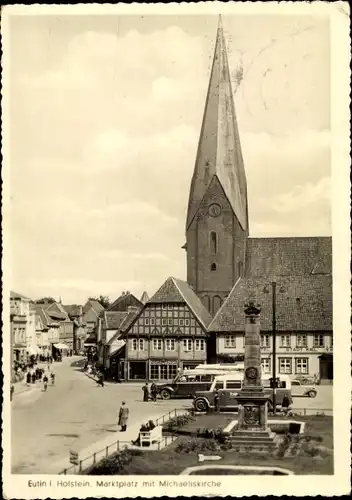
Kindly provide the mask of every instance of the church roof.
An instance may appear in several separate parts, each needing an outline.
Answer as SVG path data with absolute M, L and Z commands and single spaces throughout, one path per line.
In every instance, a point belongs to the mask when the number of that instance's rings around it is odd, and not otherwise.
M 191 185 L 187 219 L 187 230 L 192 222 L 199 208 L 201 202 L 214 176 L 217 176 L 234 213 L 239 221 L 243 229 L 248 229 L 247 185 L 246 180 L 232 90 L 231 80 L 222 25 L 220 19 L 216 40 L 215 50 L 202 124 L 195 167 Z
M 211 321 L 211 316 L 195 293 L 186 282 L 170 277 L 165 282 L 148 302 L 149 303 L 186 303 L 204 328 L 207 328 Z
M 332 272 L 332 237 L 288 237 L 286 238 L 249 238 L 247 244 L 246 276 L 250 277 L 268 275 L 272 274 L 277 275 L 298 275 L 321 274 L 328 274 Z
M 250 300 L 260 305 L 261 309 L 260 323 L 262 331 L 272 331 L 272 293 L 271 282 L 277 282 L 276 309 L 277 331 L 313 331 L 317 332 L 332 331 L 332 275 L 313 274 L 306 276 L 271 276 L 247 278 L 240 278 L 234 286 L 229 295 L 215 316 L 209 327 L 209 331 L 218 332 L 244 332 L 244 307 Z

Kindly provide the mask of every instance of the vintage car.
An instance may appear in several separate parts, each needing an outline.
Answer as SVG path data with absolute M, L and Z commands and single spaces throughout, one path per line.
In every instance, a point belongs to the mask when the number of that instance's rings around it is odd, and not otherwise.
M 292 380 L 291 383 L 292 396 L 295 397 L 306 397 L 315 398 L 317 394 L 317 389 L 315 385 L 308 385 L 304 384 L 299 380 Z

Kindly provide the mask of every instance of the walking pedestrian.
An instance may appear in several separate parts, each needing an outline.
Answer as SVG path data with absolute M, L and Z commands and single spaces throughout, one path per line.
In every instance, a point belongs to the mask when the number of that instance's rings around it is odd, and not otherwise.
M 35 384 L 36 380 L 36 374 L 33 370 L 31 377 L 32 383 Z
M 147 402 L 149 399 L 149 388 L 148 383 L 147 381 L 145 385 L 144 385 L 142 389 L 144 394 L 143 399 L 144 402 Z
M 11 384 L 10 391 L 10 401 L 12 401 L 14 392 L 14 386 L 15 385 Z
M 151 395 L 152 401 L 154 401 L 155 402 L 157 398 L 157 387 L 155 383 L 153 382 L 151 385 Z
M 118 420 L 118 424 L 121 428 L 121 432 L 125 432 L 127 428 L 127 424 L 129 415 L 129 409 L 126 405 L 125 401 L 122 401 L 122 403 L 119 411 Z
M 43 381 L 44 391 L 48 390 L 47 389 L 48 383 L 48 378 L 46 374 L 44 374 Z
M 220 412 L 220 401 L 219 390 L 217 389 L 215 389 L 214 400 L 215 411 L 218 413 Z
M 26 377 L 26 383 L 29 384 L 31 383 L 31 377 L 32 379 L 31 374 L 28 370 Z

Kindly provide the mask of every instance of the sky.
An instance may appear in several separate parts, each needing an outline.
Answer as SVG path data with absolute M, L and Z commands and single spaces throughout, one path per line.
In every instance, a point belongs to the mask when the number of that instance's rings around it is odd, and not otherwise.
M 215 42 L 217 16 L 127 16 L 42 15 L 38 16 L 13 16 L 10 25 L 10 155 L 12 289 L 34 299 L 48 295 L 62 298 L 63 303 L 84 303 L 88 296 L 104 294 L 114 299 L 123 291 L 130 291 L 139 297 L 145 289 L 151 296 L 170 275 L 186 280 L 185 229 L 187 205 Z M 290 16 L 225 15 L 223 21 L 231 74 L 235 82 L 237 68 L 243 68 L 243 80 L 235 90 L 235 102 L 248 185 L 250 236 L 331 236 L 330 213 L 330 96 L 329 21 L 326 17 Z

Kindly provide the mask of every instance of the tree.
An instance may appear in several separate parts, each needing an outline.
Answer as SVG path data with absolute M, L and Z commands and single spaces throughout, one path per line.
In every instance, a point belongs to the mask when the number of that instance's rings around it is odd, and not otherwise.
M 89 297 L 89 300 L 93 300 L 99 302 L 105 309 L 109 307 L 111 304 L 110 298 L 107 296 L 100 295 L 99 297 Z
M 41 298 L 35 301 L 36 304 L 42 304 L 47 303 L 51 304 L 56 302 L 54 298 L 52 297 L 45 297 Z

